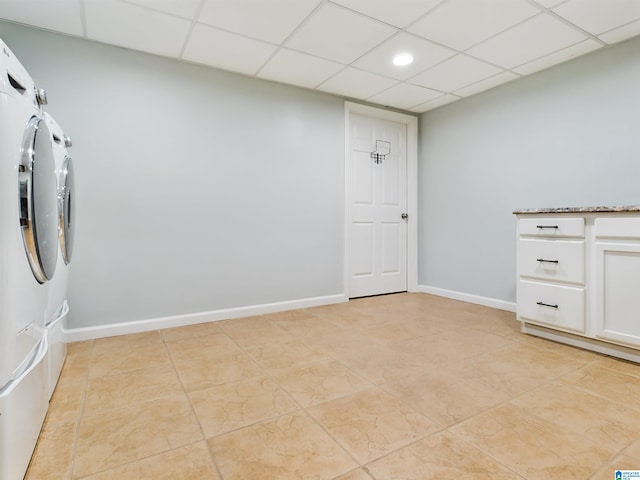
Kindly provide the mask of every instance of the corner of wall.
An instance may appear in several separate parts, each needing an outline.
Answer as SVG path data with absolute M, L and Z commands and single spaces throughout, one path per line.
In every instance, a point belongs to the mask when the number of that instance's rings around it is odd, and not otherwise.
M 488 307 L 511 312 L 516 312 L 516 306 L 515 302 L 511 302 L 460 292 L 424 285 L 418 285 L 418 292 L 440 296 L 466 302 L 486 306 Z

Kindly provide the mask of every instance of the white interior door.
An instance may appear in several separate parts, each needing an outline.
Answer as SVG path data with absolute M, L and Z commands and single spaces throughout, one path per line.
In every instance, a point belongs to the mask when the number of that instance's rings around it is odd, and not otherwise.
M 349 147 L 348 158 L 349 184 L 349 298 L 405 291 L 407 290 L 407 219 L 402 217 L 407 211 L 407 124 L 353 114 L 349 118 Z M 390 143 L 390 153 L 378 162 L 370 154 L 376 150 L 377 140 Z

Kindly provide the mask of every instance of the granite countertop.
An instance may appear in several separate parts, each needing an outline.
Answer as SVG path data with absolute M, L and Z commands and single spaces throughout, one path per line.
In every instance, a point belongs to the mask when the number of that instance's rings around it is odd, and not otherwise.
M 549 214 L 572 213 L 596 213 L 619 212 L 640 212 L 640 205 L 626 205 L 624 206 L 603 206 L 579 207 L 542 208 L 520 209 L 513 210 L 513 214 Z

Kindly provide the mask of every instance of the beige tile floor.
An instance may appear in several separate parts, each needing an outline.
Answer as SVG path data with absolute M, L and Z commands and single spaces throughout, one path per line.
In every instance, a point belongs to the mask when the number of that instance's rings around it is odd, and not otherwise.
M 424 294 L 399 294 L 351 301 L 341 304 L 70 344 L 69 354 L 27 476 L 29 480 L 106 479 L 213 479 L 411 480 L 416 479 L 614 479 L 614 469 L 640 469 L 640 366 L 520 334 L 514 314 Z

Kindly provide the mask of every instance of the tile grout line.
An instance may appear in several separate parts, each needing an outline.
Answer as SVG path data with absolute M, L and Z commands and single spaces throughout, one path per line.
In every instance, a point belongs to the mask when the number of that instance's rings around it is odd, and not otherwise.
M 215 435 L 210 438 L 218 438 L 243 429 L 268 422 L 270 422 L 282 417 L 293 414 L 299 411 L 303 410 L 299 402 L 285 389 L 276 380 L 270 373 L 270 372 L 261 366 L 255 359 L 224 327 L 224 325 L 219 325 L 224 334 L 235 344 L 237 348 L 251 360 L 255 364 L 262 374 L 261 377 L 266 377 L 273 381 L 279 388 L 283 390 L 288 397 L 299 407 L 299 409 L 255 422 L 249 425 L 245 425 L 237 428 L 231 431 Z M 213 451 L 209 448 L 210 451 L 213 458 L 215 458 Z M 264 321 L 271 323 L 266 317 Z M 240 381 L 244 381 L 248 379 L 237 380 Z M 225 480 L 221 474 L 221 479 Z M 225 382 L 228 383 L 236 383 L 234 382 Z
M 73 458 L 71 462 L 71 470 L 69 478 L 73 478 L 73 473 L 75 469 L 76 458 L 80 441 L 80 428 L 82 424 L 82 420 L 84 417 L 84 411 L 87 399 L 87 393 L 89 389 L 89 384 L 91 373 L 91 365 L 93 358 L 93 352 L 96 346 L 96 340 L 91 340 L 91 347 L 89 351 L 89 362 L 87 365 L 87 370 L 85 374 L 84 385 L 82 392 L 82 402 L 80 407 L 80 411 L 78 415 L 76 430 L 74 437 L 73 454 Z
M 511 466 L 504 463 L 500 460 L 496 458 L 491 454 L 483 449 L 479 446 L 473 444 L 468 441 L 455 432 L 447 428 L 446 431 L 450 434 L 454 436 L 462 442 L 477 450 L 507 470 L 513 473 L 524 480 L 528 480 L 526 476 L 518 472 Z
M 382 392 L 387 393 L 382 386 L 378 385 L 370 379 L 356 372 L 348 365 L 331 353 L 322 352 L 326 355 L 333 361 L 341 365 L 357 378 L 361 379 L 369 383 L 368 387 L 356 392 L 347 393 L 347 394 L 305 407 L 287 390 L 285 386 L 281 385 L 269 370 L 263 369 L 267 375 L 287 393 L 300 406 L 302 411 L 311 419 L 338 445 L 354 460 L 359 467 L 353 470 L 363 469 L 369 476 L 375 479 L 371 473 L 366 468 L 366 466 L 397 451 L 419 442 L 423 440 L 427 437 L 443 430 L 441 429 L 426 435 L 418 439 L 391 451 L 379 458 L 374 459 L 370 462 L 360 462 L 317 418 L 308 411 L 309 409 L 335 401 L 339 400 L 367 391 L 372 391 L 376 390 Z M 401 401 L 401 403 L 415 413 L 427 419 L 440 427 L 441 425 Z M 320 360 L 316 362 L 310 362 L 304 365 L 311 365 L 324 362 Z M 298 338 L 304 345 L 309 346 L 305 341 Z M 274 370 L 283 370 L 296 367 L 284 367 L 286 368 Z M 336 478 L 351 472 L 351 471 L 338 475 Z M 251 353 L 246 352 L 248 356 Z M 242 347 L 238 344 L 241 349 Z
M 177 378 L 182 388 L 182 392 L 186 398 L 192 414 L 198 423 L 207 452 L 212 463 L 220 479 L 220 480 L 224 480 L 220 467 L 213 453 L 209 447 L 207 438 L 201 421 L 196 412 L 188 392 L 187 391 L 176 365 L 170 349 L 167 347 L 167 342 L 158 330 L 158 333 L 161 339 L 166 352 L 171 363 L 172 369 Z
M 381 385 L 377 384 L 370 379 L 354 371 L 351 366 L 342 362 L 341 358 L 337 358 L 332 354 L 328 355 L 335 361 L 342 365 L 358 378 L 362 378 L 370 383 L 370 387 L 359 392 L 348 394 L 339 398 L 344 398 L 368 390 L 378 390 L 391 396 L 413 412 L 427 419 L 439 428 L 438 430 L 422 436 L 422 437 L 392 450 L 380 457 L 368 462 L 359 462 L 356 458 L 351 455 L 363 471 L 375 480 L 375 478 L 366 467 L 395 453 L 418 443 L 433 435 L 446 431 L 448 427 L 446 427 L 410 406 L 402 399 L 391 393 L 387 390 L 389 383 L 388 381 Z M 338 444 L 343 445 L 313 416 L 308 411 L 307 414 Z M 464 328 L 466 326 L 460 326 L 441 332 L 437 332 L 427 336 L 431 336 L 449 332 Z M 338 399 L 332 399 L 315 405 L 313 405 L 309 408 L 324 404 Z M 415 338 L 422 338 L 422 336 L 412 337 Z M 383 341 L 380 345 L 384 345 Z M 383 324 L 389 322 L 385 321 Z
M 86 370 L 83 383 L 84 385 L 82 395 L 81 406 L 78 415 L 76 427 L 74 435 L 74 444 L 72 450 L 72 456 L 68 478 L 73 480 L 74 476 L 75 464 L 79 443 L 81 426 L 84 415 L 84 410 L 86 402 L 86 398 L 89 386 L 90 374 L 93 355 L 95 347 L 95 340 L 91 340 L 91 346 L 89 352 L 89 356 Z
M 591 390 L 587 387 L 582 386 L 578 385 L 568 384 L 567 385 L 571 386 L 585 393 L 592 395 L 601 399 L 619 406 L 625 407 L 632 410 L 636 412 L 640 412 L 640 407 L 635 407 L 610 398 L 604 396 L 598 392 Z M 559 377 L 557 380 L 562 382 L 564 377 L 591 366 L 592 365 L 586 365 L 581 368 L 577 370 L 568 373 Z
M 298 411 L 304 412 L 305 416 L 310 419 L 324 431 L 349 457 L 353 459 L 356 464 L 360 467 L 363 465 L 339 442 L 312 416 L 307 411 L 297 399 L 283 386 L 277 380 L 271 373 L 271 372 L 264 368 L 255 360 L 253 356 L 242 347 L 231 335 L 227 334 L 242 351 L 251 358 L 251 359 L 263 372 L 267 376 L 283 390 L 300 408 Z M 254 423 L 253 425 L 264 423 L 268 421 L 273 421 L 274 419 L 281 418 L 287 415 L 290 415 L 296 411 L 276 416 L 269 419 Z M 240 427 L 238 430 L 246 427 Z
M 205 433 L 203 424 L 197 414 L 190 395 L 179 372 L 169 347 L 169 342 L 165 340 L 160 331 L 155 331 L 162 341 L 166 355 L 171 363 L 172 370 L 180 384 L 182 393 L 186 396 L 189 403 L 190 411 L 198 423 L 209 457 L 221 479 L 224 480 L 222 472 L 216 458 L 208 444 L 209 440 L 296 413 L 301 413 L 312 421 L 316 425 L 355 462 L 358 467 L 341 474 L 333 479 L 336 480 L 341 476 L 361 470 L 367 475 L 375 480 L 373 474 L 368 470 L 367 466 L 379 461 L 397 452 L 423 441 L 430 436 L 445 432 L 454 436 L 465 444 L 480 452 L 502 467 L 523 479 L 526 477 L 518 473 L 510 466 L 498 460 L 480 447 L 468 441 L 452 430 L 457 426 L 481 416 L 492 410 L 509 405 L 522 409 L 525 416 L 535 421 L 539 420 L 560 426 L 552 420 L 546 419 L 530 412 L 525 408 L 512 404 L 515 400 L 553 385 L 560 387 L 565 386 L 588 394 L 614 405 L 623 406 L 634 411 L 638 409 L 603 396 L 597 392 L 589 390 L 588 386 L 574 385 L 566 382 L 565 378 L 590 367 L 596 366 L 600 368 L 626 377 L 635 378 L 640 378 L 621 369 L 615 369 L 613 365 L 603 365 L 602 361 L 606 356 L 582 359 L 570 354 L 571 352 L 556 348 L 544 348 L 546 344 L 521 344 L 527 338 L 516 341 L 509 336 L 504 336 L 492 331 L 486 331 L 471 322 L 467 325 L 461 325 L 446 332 L 462 331 L 466 329 L 479 330 L 489 334 L 503 338 L 512 344 L 503 348 L 491 349 L 486 352 L 468 357 L 472 359 L 490 353 L 498 352 L 508 348 L 517 348 L 519 344 L 531 348 L 532 359 L 536 350 L 542 354 L 549 352 L 558 357 L 558 361 L 570 361 L 571 370 L 557 374 L 553 374 L 559 369 L 544 367 L 541 371 L 545 372 L 543 383 L 537 383 L 532 387 L 509 396 L 498 403 L 485 408 L 468 417 L 455 422 L 448 426 L 444 426 L 412 407 L 404 400 L 389 390 L 394 380 L 386 380 L 379 384 L 370 380 L 368 375 L 362 375 L 348 363 L 343 362 L 344 356 L 321 348 L 323 355 L 327 358 L 308 362 L 294 363 L 280 369 L 268 369 L 262 366 L 253 355 L 234 338 L 224 327 L 220 326 L 220 331 L 234 344 L 236 348 L 249 358 L 259 373 L 252 376 L 231 381 L 225 381 L 221 385 L 243 382 L 252 379 L 262 377 L 274 383 L 298 408 L 289 412 L 280 414 L 207 438 Z M 438 426 L 440 429 L 390 451 L 384 455 L 368 462 L 360 463 L 309 411 L 314 408 L 330 402 L 337 401 L 362 392 L 375 390 L 386 393 L 411 410 Z M 366 382 L 368 387 L 304 407 L 283 384 L 276 379 L 279 372 L 283 370 L 308 367 L 329 362 L 334 362 L 342 367 L 352 375 Z M 96 351 L 96 340 L 91 340 L 88 363 L 84 375 L 84 381 L 78 413 L 75 423 L 74 440 L 68 472 L 66 479 L 74 478 L 73 476 L 79 443 L 82 421 L 86 418 L 86 412 L 93 356 Z M 637 438 L 627 443 L 619 449 L 615 449 L 608 461 L 596 466 L 594 471 L 590 473 L 588 478 L 593 478 L 616 458 L 632 447 L 640 438 L 640 433 Z M 113 466 L 100 471 L 104 472 L 140 461 L 179 448 L 199 443 L 203 440 L 198 440 L 185 445 L 132 460 L 121 465 Z M 318 350 L 317 346 L 313 341 L 313 337 L 291 335 L 292 339 L 299 342 L 311 350 Z M 366 335 L 359 326 L 350 326 L 336 334 L 352 332 L 363 337 L 363 341 L 367 341 Z M 398 314 L 400 322 L 415 309 L 421 309 L 422 305 L 417 304 Z M 281 328 L 291 334 L 287 328 L 271 319 L 265 319 L 271 324 Z M 411 375 L 403 377 L 403 381 L 410 381 L 423 375 Z M 567 429 L 561 427 L 568 432 L 580 433 L 571 428 Z M 133 372 L 127 371 L 112 374 L 117 375 Z M 365 308 L 377 308 L 375 303 Z M 456 313 L 466 316 L 465 311 Z M 455 311 L 446 313 L 455 315 Z M 99 473 L 94 471 L 89 476 Z M 359 303 L 357 308 L 363 308 Z M 545 373 L 550 371 L 550 377 Z M 573 363 L 580 364 L 574 367 Z M 392 344 L 403 343 L 399 341 Z M 132 371 L 138 371 L 143 369 L 136 369 Z
M 108 472 L 127 465 L 131 465 L 143 460 L 191 445 L 198 443 L 198 440 L 178 447 L 156 452 L 115 465 L 88 474 L 73 480 L 81 480 L 100 473 Z M 104 375 L 95 378 L 108 378 L 133 373 L 152 368 L 156 368 L 159 366 L 154 366 L 121 372 L 111 375 Z M 87 416 L 99 415 L 108 412 L 112 412 L 124 409 L 136 404 L 125 405 L 113 409 L 101 411 Z M 158 331 L 154 331 L 157 333 L 170 360 L 173 368 L 173 362 L 171 357 L 168 352 L 164 341 Z M 89 383 L 89 378 L 87 378 L 87 382 L 85 386 L 84 397 L 85 401 Z M 145 402 L 138 403 L 140 405 L 156 401 L 156 399 L 152 399 Z M 86 376 L 90 376 L 89 368 Z M 83 413 L 82 418 L 84 415 L 84 400 L 83 403 Z M 178 377 L 178 380 L 181 381 L 180 377 L 175 372 Z M 75 451 L 74 453 L 74 461 L 75 459 Z
M 369 379 L 355 372 L 352 368 L 345 364 L 338 358 L 331 354 L 324 352 L 331 360 L 343 366 L 353 375 L 369 383 L 368 387 L 359 391 L 350 393 L 305 407 L 273 376 L 272 372 L 258 365 L 277 385 L 291 397 L 305 414 L 309 418 L 317 425 L 339 446 L 355 461 L 358 467 L 352 471 L 356 471 L 359 469 L 364 469 L 366 465 L 378 460 L 377 458 L 371 462 L 362 463 L 337 439 L 333 436 L 320 421 L 308 411 L 308 409 L 331 402 L 349 397 L 365 391 L 374 390 L 384 391 L 381 387 L 373 382 Z M 257 422 L 254 425 L 285 416 L 287 413 L 279 416 Z M 384 455 L 382 458 L 409 445 L 404 445 Z M 236 342 L 239 348 L 253 359 L 250 353 L 245 351 L 241 345 Z M 319 360 L 315 362 L 304 363 L 307 365 L 311 365 L 327 361 Z M 419 442 L 431 434 L 429 434 L 411 443 L 411 444 Z M 426 418 L 429 418 L 422 414 L 409 407 L 414 412 Z M 286 369 L 295 367 L 286 367 L 281 369 L 275 369 L 280 371 Z M 374 478 L 367 470 L 366 474 Z M 303 343 L 308 346 L 308 344 L 298 338 Z M 351 471 L 339 475 L 337 478 Z M 229 334 L 232 340 L 236 341 Z M 236 430 L 238 430 L 245 427 L 241 427 Z
M 459 421 L 446 427 L 446 431 L 455 436 L 465 443 L 476 449 L 496 462 L 515 474 L 524 478 L 526 477 L 514 470 L 511 466 L 504 463 L 482 448 L 478 445 L 471 443 L 451 429 L 454 427 L 469 421 L 492 410 L 495 410 L 501 407 L 510 405 L 516 408 L 524 409 L 513 404 L 512 401 L 519 398 L 560 381 L 562 377 L 568 375 L 585 368 L 596 361 L 586 363 L 575 369 L 557 376 L 530 389 L 521 392 L 507 399 L 472 416 Z M 525 411 L 523 415 L 528 417 L 535 421 L 540 421 L 553 424 L 563 429 L 566 427 L 556 424 L 556 423 Z M 613 455 L 610 459 L 611 460 L 617 456 L 629 446 L 629 444 Z M 598 472 L 604 465 L 601 465 L 596 471 L 590 474 L 590 478 Z M 587 393 L 591 393 L 586 390 L 582 390 Z M 574 431 L 578 435 L 580 432 Z M 609 400 L 601 397 L 604 400 Z

